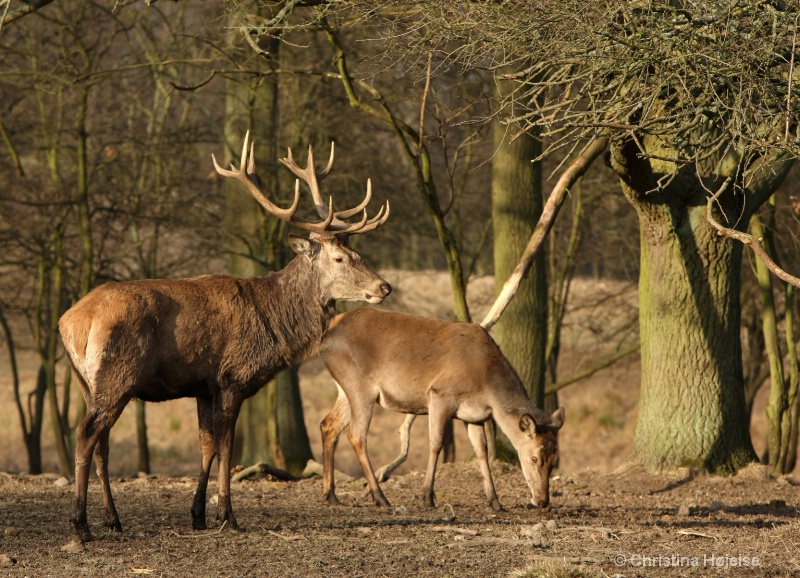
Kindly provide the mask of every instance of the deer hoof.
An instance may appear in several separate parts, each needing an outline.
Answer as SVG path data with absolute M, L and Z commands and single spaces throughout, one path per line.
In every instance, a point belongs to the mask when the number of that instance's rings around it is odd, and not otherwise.
M 81 524 L 75 523 L 75 529 L 79 539 L 81 543 L 89 542 L 94 540 L 94 538 L 90 531 L 87 523 L 83 523 Z
M 341 505 L 335 493 L 331 492 L 325 495 L 324 496 L 324 500 L 328 502 L 329 505 L 333 506 L 337 506 Z
M 375 499 L 375 504 L 380 507 L 387 508 L 391 509 L 391 505 L 387 499 L 383 496 L 380 496 Z
M 501 512 L 505 511 L 505 508 L 500 504 L 499 500 L 495 499 L 491 500 L 490 500 L 489 504 L 495 512 Z
M 225 531 L 230 530 L 240 532 L 244 532 L 244 530 L 240 527 L 235 519 L 231 516 L 230 518 L 224 519 L 220 527 L 219 531 Z
M 104 526 L 113 532 L 118 533 L 122 533 L 122 527 L 119 519 L 108 519 L 104 522 Z

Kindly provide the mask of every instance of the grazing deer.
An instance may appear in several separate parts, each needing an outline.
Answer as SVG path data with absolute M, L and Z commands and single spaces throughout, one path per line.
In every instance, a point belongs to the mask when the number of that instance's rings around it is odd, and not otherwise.
M 334 213 L 332 199 L 325 205 L 317 184 L 329 173 L 333 162 L 333 146 L 327 168 L 317 173 L 310 147 L 306 169 L 297 167 L 290 152 L 282 162 L 298 177 L 293 204 L 286 210 L 275 205 L 257 183 L 253 153 L 246 136 L 239 169 L 224 170 L 213 160 L 218 174 L 239 180 L 267 211 L 286 222 L 310 233 L 309 239 L 290 234 L 289 241 L 297 256 L 282 270 L 264 277 L 242 278 L 209 275 L 178 280 L 146 280 L 107 283 L 91 291 L 64 314 L 60 321 L 61 337 L 87 403 L 87 414 L 76 430 L 76 510 L 71 520 L 81 541 L 92 540 L 86 514 L 89 467 L 94 452 L 97 472 L 103 486 L 107 527 L 122 531 L 110 489 L 107 467 L 110 430 L 130 400 L 161 401 L 185 397 L 197 397 L 202 469 L 191 512 L 194 529 L 205 529 L 205 496 L 214 455 L 219 454 L 218 497 L 223 527 L 238 528 L 230 497 L 230 464 L 235 425 L 243 401 L 253 395 L 279 371 L 315 353 L 334 311 L 336 299 L 380 303 L 391 291 L 390 285 L 369 268 L 347 244 L 348 235 L 373 231 L 388 219 L 389 202 L 370 220 L 365 209 L 372 195 L 369 180 L 365 199 L 353 209 Z M 322 222 L 312 222 L 295 216 L 300 196 L 300 178 L 307 183 Z M 344 221 L 364 211 L 358 223 Z
M 422 497 L 427 506 L 434 507 L 434 479 L 437 462 L 443 443 L 445 424 L 454 417 L 467 423 L 468 435 L 478 458 L 489 505 L 496 511 L 502 510 L 490 473 L 483 423 L 492 416 L 518 452 L 521 467 L 535 506 L 546 507 L 549 503 L 549 476 L 558 456 L 557 436 L 564 421 L 564 408 L 557 409 L 550 418 L 533 406 L 519 377 L 487 332 L 477 324 L 451 322 L 400 313 L 370 309 L 360 309 L 337 316 L 331 321 L 320 350 L 323 360 L 338 386 L 339 394 L 334 407 L 321 423 L 323 451 L 323 494 L 328 503 L 338 504 L 334 486 L 334 452 L 339 435 L 349 423 L 348 438 L 355 451 L 376 505 L 390 506 L 378 483 L 367 453 L 367 435 L 375 402 L 388 409 L 407 414 L 429 414 L 429 455 Z M 401 432 L 407 434 L 412 420 L 407 419 Z

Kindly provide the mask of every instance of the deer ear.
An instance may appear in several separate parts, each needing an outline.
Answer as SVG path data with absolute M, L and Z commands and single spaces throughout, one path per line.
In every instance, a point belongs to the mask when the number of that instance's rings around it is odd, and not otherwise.
M 550 426 L 559 429 L 562 427 L 565 419 L 565 411 L 564 407 L 560 407 L 552 413 L 550 420 Z
M 297 254 L 305 255 L 313 259 L 318 255 L 321 247 L 318 241 L 293 234 L 288 235 L 290 245 Z
M 520 417 L 519 426 L 520 430 L 527 433 L 528 435 L 532 436 L 536 434 L 537 425 L 533 417 L 529 414 L 524 414 Z

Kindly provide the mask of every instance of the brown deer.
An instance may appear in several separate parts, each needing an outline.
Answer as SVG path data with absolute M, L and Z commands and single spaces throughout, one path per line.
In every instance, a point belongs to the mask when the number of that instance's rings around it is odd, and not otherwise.
M 328 503 L 338 504 L 334 486 L 334 452 L 339 435 L 349 423 L 348 438 L 356 453 L 376 505 L 390 506 L 378 483 L 367 453 L 367 436 L 374 404 L 405 414 L 429 414 L 429 455 L 423 493 L 424 504 L 434 508 L 434 479 L 437 462 L 443 443 L 445 424 L 454 417 L 467 423 L 468 435 L 479 461 L 489 505 L 496 511 L 502 510 L 490 473 L 483 423 L 492 416 L 518 452 L 521 467 L 535 506 L 546 507 L 549 503 L 549 476 L 558 456 L 558 433 L 564 421 L 564 408 L 557 409 L 550 418 L 533 406 L 520 379 L 489 334 L 480 325 L 439 320 L 401 313 L 369 309 L 359 309 L 337 316 L 331 321 L 320 350 L 323 360 L 338 386 L 339 395 L 333 408 L 321 423 L 323 451 L 323 494 Z M 407 420 L 400 432 L 407 436 L 412 420 Z
M 218 496 L 222 527 L 238 528 L 230 497 L 230 463 L 236 421 L 243 401 L 253 395 L 279 371 L 315 353 L 339 299 L 380 303 L 391 291 L 390 285 L 369 268 L 347 244 L 348 235 L 373 231 L 388 219 L 389 203 L 369 220 L 365 209 L 372 195 L 369 180 L 365 199 L 353 209 L 334 213 L 332 199 L 325 205 L 318 184 L 332 169 L 333 149 L 326 169 L 316 172 L 310 147 L 306 169 L 296 166 L 291 154 L 281 160 L 297 177 L 293 204 L 286 210 L 275 205 L 257 183 L 252 145 L 249 154 L 246 136 L 239 169 L 223 170 L 213 159 L 218 174 L 239 180 L 269 213 L 310 233 L 309 239 L 290 234 L 289 241 L 297 256 L 282 270 L 264 277 L 244 278 L 210 275 L 178 280 L 145 280 L 107 283 L 91 291 L 64 314 L 60 321 L 61 337 L 87 403 L 87 414 L 76 430 L 76 510 L 71 520 L 81 541 L 92 540 L 86 513 L 89 470 L 93 452 L 97 473 L 103 485 L 107 527 L 121 532 L 121 526 L 111 493 L 107 468 L 110 430 L 130 400 L 162 401 L 184 397 L 197 397 L 202 469 L 191 512 L 194 529 L 205 529 L 206 492 L 212 461 L 218 453 Z M 312 222 L 295 216 L 300 196 L 300 178 L 307 183 L 322 221 Z M 359 221 L 350 223 L 344 221 L 364 211 Z

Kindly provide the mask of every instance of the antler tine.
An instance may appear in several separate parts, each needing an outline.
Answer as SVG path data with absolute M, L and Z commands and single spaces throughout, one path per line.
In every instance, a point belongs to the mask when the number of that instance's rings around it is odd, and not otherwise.
M 248 152 L 249 130 L 245 136 L 239 168 L 231 164 L 231 170 L 224 169 L 218 164 L 213 153 L 212 158 L 215 168 L 221 176 L 234 178 L 243 183 L 248 190 L 261 205 L 270 213 L 284 221 L 294 224 L 293 216 L 299 205 L 299 189 L 295 191 L 295 197 L 290 207 L 283 209 L 272 203 L 264 192 L 260 188 L 255 170 L 254 143 L 251 144 L 249 158 Z
M 327 175 L 333 162 L 329 162 L 329 165 L 323 173 L 317 174 L 314 167 L 313 152 L 312 148 L 310 145 L 306 168 L 302 169 L 296 163 L 292 154 L 291 148 L 288 148 L 287 158 L 279 160 L 295 175 L 302 180 L 307 183 L 311 193 L 315 207 L 318 213 L 323 219 L 327 218 L 325 203 L 322 198 L 319 188 L 319 181 L 323 179 Z
M 371 183 L 371 179 L 367 179 L 367 188 L 365 197 L 363 201 L 357 206 L 351 209 L 337 212 L 335 216 L 340 219 L 346 219 L 350 218 L 365 209 L 371 199 L 372 195 Z
M 332 231 L 331 224 L 335 219 L 335 215 L 333 211 L 333 200 L 331 196 L 329 200 L 328 208 L 323 221 L 319 222 L 313 222 L 297 217 L 291 222 L 304 230 L 321 235 L 329 234 Z M 298 178 L 295 183 L 295 195 L 299 197 L 300 185 L 300 181 Z
M 255 164 L 254 145 L 254 141 L 251 142 L 250 150 L 249 161 L 247 165 L 247 174 L 255 178 Z M 244 156 L 240 165 L 244 167 Z M 246 148 L 247 142 L 247 138 L 244 145 Z M 244 150 L 242 154 L 244 155 Z
M 317 173 L 317 177 L 319 181 L 323 180 L 330 172 L 332 168 L 334 162 L 335 142 L 331 140 L 331 149 L 328 163 L 326 167 L 321 172 Z M 311 152 L 311 147 L 309 147 L 309 152 Z
M 362 228 L 357 231 L 358 234 L 369 232 L 374 230 L 386 222 L 390 213 L 390 204 L 387 198 L 386 203 L 378 212 L 374 218 L 368 221 Z
M 376 216 L 371 219 L 368 219 L 366 210 L 364 210 L 361 220 L 359 222 L 350 224 L 340 229 L 335 230 L 335 234 L 359 234 L 371 231 L 385 223 L 388 218 L 390 211 L 388 199 L 386 205 L 381 207 Z

